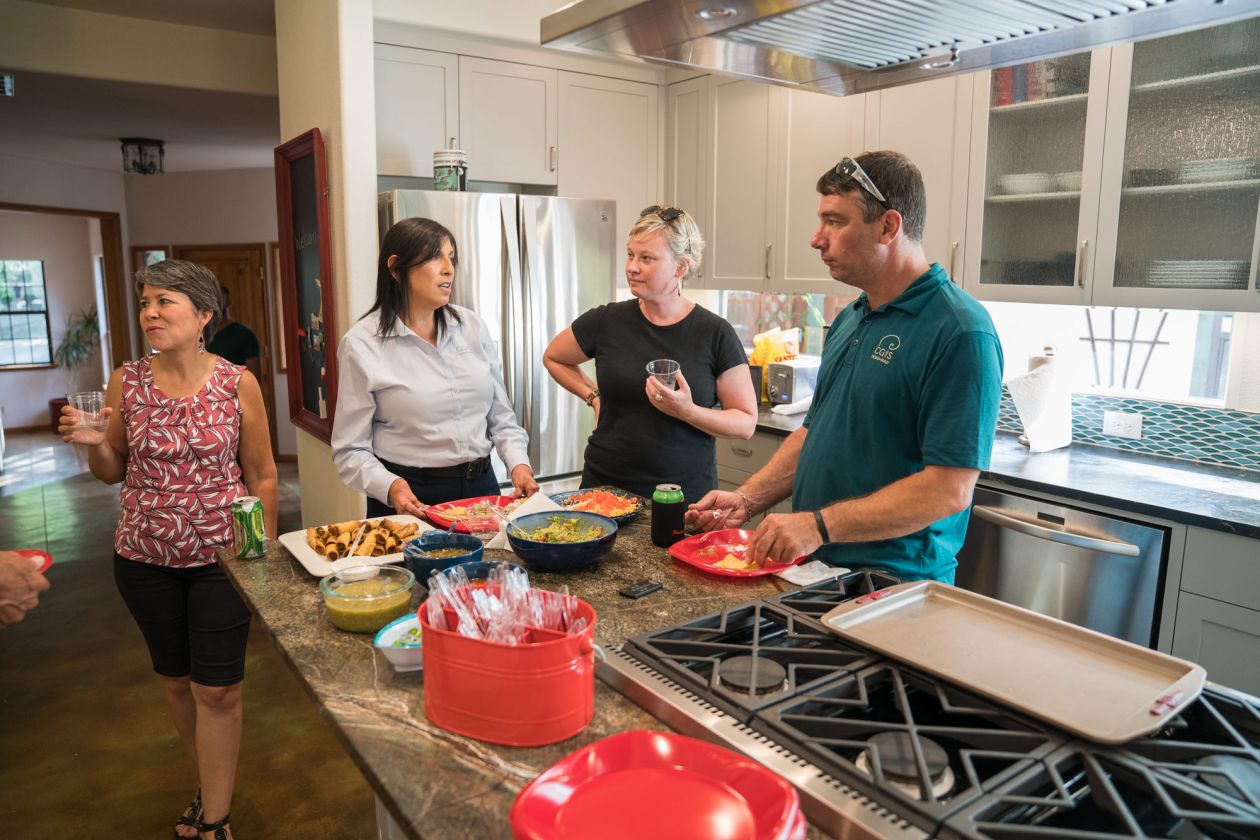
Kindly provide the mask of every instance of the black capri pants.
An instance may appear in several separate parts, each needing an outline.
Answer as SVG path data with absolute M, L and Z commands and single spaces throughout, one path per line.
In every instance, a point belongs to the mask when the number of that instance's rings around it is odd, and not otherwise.
M 227 686 L 239 683 L 244 679 L 246 645 L 251 613 L 218 564 L 186 568 L 173 568 L 127 559 L 114 554 L 114 576 L 118 590 L 141 631 L 148 647 L 155 673 L 171 678 L 190 677 L 192 682 L 208 686 Z

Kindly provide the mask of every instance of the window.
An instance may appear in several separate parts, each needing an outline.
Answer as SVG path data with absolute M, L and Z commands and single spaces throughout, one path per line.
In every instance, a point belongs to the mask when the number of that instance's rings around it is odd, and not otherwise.
M 42 260 L 0 260 L 0 368 L 14 366 L 51 364 L 52 354 L 50 330 Z
M 1224 404 L 1234 321 L 1233 313 L 1112 307 L 1088 307 L 986 302 L 1004 350 L 1007 379 L 1026 371 L 1029 356 L 1042 354 L 1044 344 L 1054 344 L 1061 371 L 1067 375 L 1074 391 L 1216 405 Z
M 854 300 L 852 296 L 724 291 L 720 293 L 718 313 L 732 324 L 745 348 L 753 347 L 753 336 L 777 326 L 785 330 L 799 326 L 802 331 L 801 353 L 821 355 L 824 327 L 829 325 L 844 306 Z

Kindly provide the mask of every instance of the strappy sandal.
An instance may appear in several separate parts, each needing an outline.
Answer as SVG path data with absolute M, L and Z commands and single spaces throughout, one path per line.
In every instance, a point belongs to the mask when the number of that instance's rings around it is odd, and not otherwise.
M 202 812 L 202 800 L 199 786 L 194 797 L 185 811 L 176 821 L 174 835 L 177 840 L 191 840 L 193 839 L 180 834 L 178 830 L 179 826 L 186 826 L 195 829 Z
M 230 820 L 230 813 L 220 820 L 212 823 L 207 823 L 197 819 L 196 826 L 199 834 L 207 832 L 213 832 L 213 840 L 228 840 L 228 833 L 226 828 Z

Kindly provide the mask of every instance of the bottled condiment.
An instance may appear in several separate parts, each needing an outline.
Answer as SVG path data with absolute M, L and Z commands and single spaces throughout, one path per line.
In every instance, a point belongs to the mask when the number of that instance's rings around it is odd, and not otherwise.
M 654 544 L 666 548 L 681 539 L 684 535 L 685 498 L 679 484 L 659 484 L 655 489 L 652 495 L 651 537 Z

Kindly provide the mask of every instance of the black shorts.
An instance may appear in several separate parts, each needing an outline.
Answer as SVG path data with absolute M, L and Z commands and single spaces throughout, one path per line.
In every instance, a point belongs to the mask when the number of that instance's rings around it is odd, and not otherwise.
M 114 554 L 114 575 L 117 588 L 146 640 L 155 672 L 170 678 L 191 677 L 192 682 L 209 686 L 227 686 L 242 682 L 244 675 L 246 646 L 251 614 L 223 571 L 217 564 L 188 568 L 172 568 L 127 559 Z

